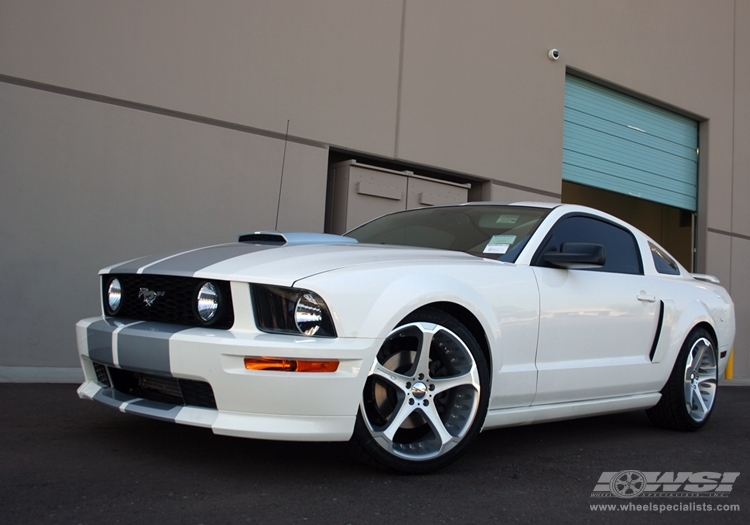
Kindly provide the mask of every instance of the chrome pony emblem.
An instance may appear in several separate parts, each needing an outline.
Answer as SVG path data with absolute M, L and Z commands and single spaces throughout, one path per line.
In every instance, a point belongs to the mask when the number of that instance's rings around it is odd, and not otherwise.
M 139 291 L 138 298 L 140 299 L 142 298 L 144 302 L 147 307 L 151 307 L 157 298 L 165 295 L 165 292 L 161 291 L 159 292 L 150 290 L 142 287 Z

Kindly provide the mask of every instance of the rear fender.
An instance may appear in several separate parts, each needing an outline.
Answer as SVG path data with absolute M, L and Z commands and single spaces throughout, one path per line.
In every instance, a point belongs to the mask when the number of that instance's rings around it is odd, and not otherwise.
M 665 362 L 671 367 L 677 358 L 684 342 L 695 327 L 701 324 L 708 324 L 716 334 L 717 332 L 715 323 L 706 304 L 699 300 L 690 301 L 683 310 L 679 311 L 674 301 L 666 300 L 665 305 L 663 328 L 652 362 L 656 363 Z

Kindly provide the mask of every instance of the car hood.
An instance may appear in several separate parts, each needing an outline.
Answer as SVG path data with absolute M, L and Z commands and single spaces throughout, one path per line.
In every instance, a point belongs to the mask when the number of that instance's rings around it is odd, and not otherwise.
M 168 275 L 264 283 L 289 286 L 297 280 L 328 271 L 360 265 L 389 263 L 410 265 L 444 263 L 449 261 L 469 263 L 482 260 L 461 252 L 423 248 L 362 244 L 327 244 L 279 246 L 243 243 L 231 243 L 167 255 L 155 255 L 137 259 L 103 269 L 100 273 L 134 273 Z

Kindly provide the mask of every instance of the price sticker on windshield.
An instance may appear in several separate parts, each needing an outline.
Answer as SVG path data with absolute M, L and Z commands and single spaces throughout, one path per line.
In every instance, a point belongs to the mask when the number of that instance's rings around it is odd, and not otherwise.
M 498 219 L 496 220 L 496 224 L 507 224 L 512 225 L 516 223 L 520 216 L 516 215 L 512 215 L 505 214 L 501 215 L 500 215 Z
M 494 235 L 485 247 L 482 253 L 505 254 L 516 239 L 516 235 Z

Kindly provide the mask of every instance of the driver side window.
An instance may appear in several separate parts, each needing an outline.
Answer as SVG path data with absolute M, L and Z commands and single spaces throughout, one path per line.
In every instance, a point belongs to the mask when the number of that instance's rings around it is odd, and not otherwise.
M 533 265 L 553 267 L 543 261 L 543 254 L 548 251 L 560 251 L 562 244 L 568 242 L 580 242 L 600 244 L 605 247 L 606 255 L 605 264 L 601 267 L 578 271 L 595 271 L 630 274 L 643 274 L 642 263 L 636 241 L 631 233 L 617 225 L 601 219 L 583 215 L 571 215 L 561 218 L 553 228 L 534 259 Z

